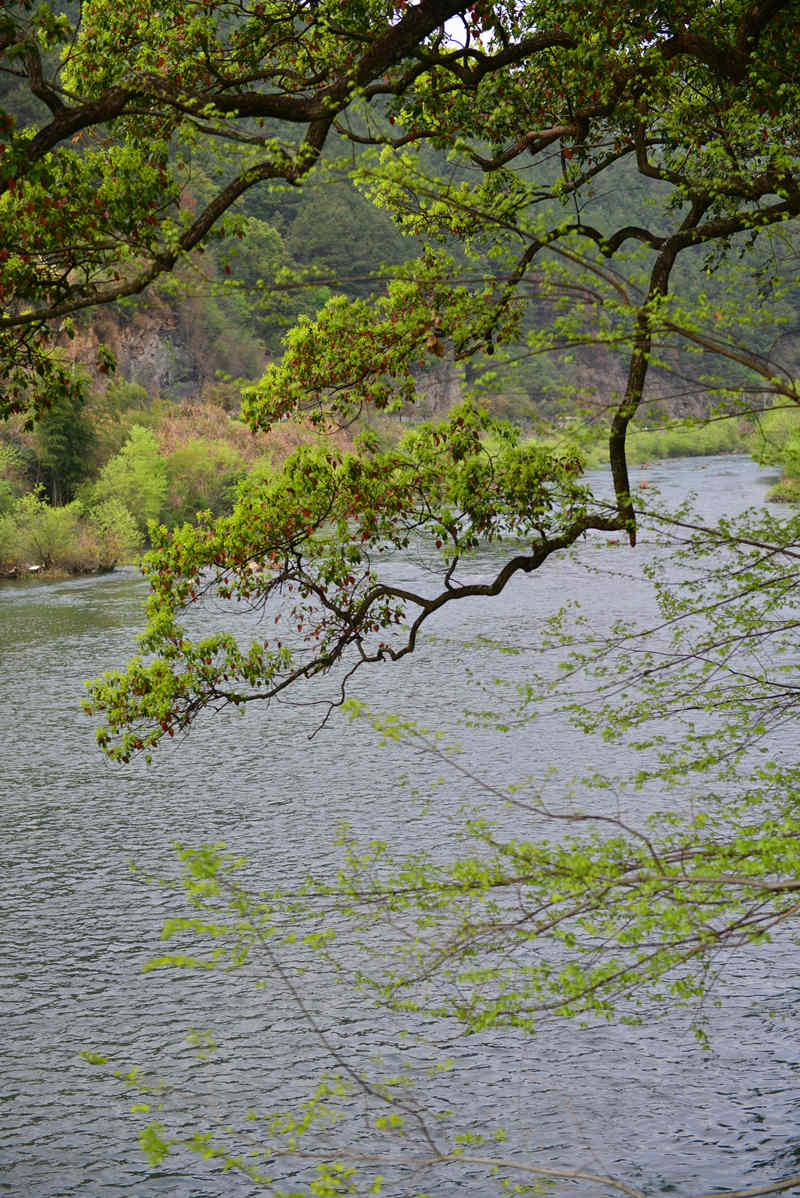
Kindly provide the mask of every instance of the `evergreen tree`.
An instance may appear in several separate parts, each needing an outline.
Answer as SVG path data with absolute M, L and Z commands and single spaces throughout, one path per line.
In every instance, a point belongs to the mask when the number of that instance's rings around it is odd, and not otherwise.
M 87 410 L 88 386 L 82 379 L 75 387 L 55 396 L 49 408 L 43 412 L 36 426 L 35 437 L 44 484 L 53 504 L 57 506 L 67 504 L 74 498 L 78 485 L 86 478 L 91 466 L 91 457 L 95 442 L 95 433 Z

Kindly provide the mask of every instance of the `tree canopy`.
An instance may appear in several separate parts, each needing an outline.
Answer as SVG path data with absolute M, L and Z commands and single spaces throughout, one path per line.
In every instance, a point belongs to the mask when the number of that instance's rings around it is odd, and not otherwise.
M 8 70 L 50 109 L 37 125 L 8 120 L 5 190 L 9 304 L 5 321 L 10 407 L 47 402 L 35 378 L 59 380 L 58 356 L 46 344 L 54 319 L 141 289 L 215 234 L 235 230 L 235 202 L 255 186 L 298 186 L 313 173 L 338 172 L 348 145 L 361 147 L 350 172 L 365 193 L 428 244 L 419 259 L 394 269 L 381 292 L 371 299 L 336 296 L 288 335 L 284 354 L 244 398 L 244 417 L 259 430 L 300 411 L 322 429 L 415 400 L 419 365 L 441 354 L 487 364 L 520 337 L 523 301 L 532 294 L 548 319 L 527 338 L 529 354 L 583 344 L 612 351 L 622 366 L 622 385 L 604 396 L 614 500 L 598 499 L 579 482 L 580 462 L 573 449 L 534 450 L 468 405 L 438 427 L 411 434 L 389 453 L 367 442 L 352 456 L 305 449 L 278 479 L 244 488 L 233 516 L 162 535 L 146 566 L 153 590 L 144 647 L 151 658 L 95 685 L 92 703 L 108 719 L 101 743 L 122 759 L 187 726 L 203 707 L 274 699 L 296 680 L 407 653 L 425 619 L 477 590 L 459 581 L 462 562 L 481 537 L 513 533 L 526 543 L 482 589 L 496 594 L 517 571 L 530 571 L 593 528 L 637 536 L 624 443 L 641 404 L 661 400 L 667 378 L 704 391 L 731 412 L 798 400 L 794 375 L 771 359 L 763 335 L 791 286 L 793 220 L 798 212 L 797 25 L 792 4 L 701 3 L 657 6 L 538 4 L 462 8 L 424 2 L 416 6 L 308 5 L 158 9 L 84 4 L 77 28 L 22 5 L 6 26 Z M 276 639 L 240 647 L 227 628 L 195 645 L 180 622 L 183 609 L 215 590 L 221 598 L 269 608 L 280 627 Z M 427 537 L 438 563 L 426 593 L 408 593 L 381 576 L 380 557 L 412 536 Z M 220 184 L 201 212 L 186 204 L 193 160 L 214 146 Z M 84 187 L 95 197 L 70 213 L 69 247 L 53 213 Z M 624 189 L 611 208 L 599 195 L 605 187 Z
M 140 292 L 213 237 L 234 235 L 236 202 L 253 188 L 297 188 L 311 173 L 334 165 L 353 143 L 388 147 L 384 165 L 365 167 L 370 191 L 419 234 L 481 240 L 500 249 L 493 304 L 480 329 L 446 329 L 459 354 L 492 345 L 495 319 L 546 253 L 586 254 L 592 246 L 609 263 L 636 244 L 649 250 L 627 398 L 614 425 L 617 446 L 641 385 L 654 322 L 678 254 L 752 235 L 796 215 L 796 19 L 791 3 L 704 3 L 646 6 L 539 3 L 508 5 L 312 3 L 172 5 L 89 3 L 77 7 L 21 0 L 4 6 L 0 31 L 0 77 L 3 81 L 2 244 L 4 411 L 42 409 L 69 381 L 51 344 L 76 312 Z M 649 224 L 624 218 L 607 228 L 592 224 L 586 198 L 617 165 L 628 162 L 641 177 L 664 186 L 665 202 Z M 425 143 L 453 157 L 446 176 L 430 179 L 415 152 Z M 210 167 L 217 183 L 199 205 L 191 198 L 194 163 Z M 617 453 L 617 485 L 625 483 Z

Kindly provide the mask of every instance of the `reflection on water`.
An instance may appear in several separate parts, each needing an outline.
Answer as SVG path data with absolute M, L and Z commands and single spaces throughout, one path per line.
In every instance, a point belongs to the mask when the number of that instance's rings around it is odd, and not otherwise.
M 401 746 L 382 746 L 371 732 L 336 718 L 310 743 L 313 714 L 288 707 L 219 716 L 182 743 L 169 745 L 149 770 L 139 761 L 120 769 L 107 766 L 94 747 L 94 729 L 79 708 L 83 680 L 130 656 L 141 620 L 142 582 L 130 571 L 109 576 L 51 584 L 11 585 L 0 588 L 0 835 L 4 849 L 1 1019 L 5 1033 L 0 1133 L 0 1192 L 32 1198 L 222 1197 L 254 1194 L 250 1184 L 191 1157 L 150 1170 L 135 1143 L 128 1096 L 77 1056 L 92 1047 L 179 1078 L 198 1107 L 227 1116 L 252 1104 L 262 1111 L 315 1078 L 321 1051 L 279 984 L 254 992 L 244 977 L 142 974 L 141 965 L 155 950 L 168 894 L 140 884 L 127 865 L 134 858 L 149 870 L 173 870 L 170 843 L 224 840 L 249 857 L 266 886 L 290 885 L 337 862 L 336 831 L 344 818 L 365 836 L 414 846 L 447 845 L 464 788 L 455 778 L 434 790 L 429 766 Z M 640 1027 L 553 1028 L 524 1041 L 509 1033 L 453 1040 L 444 1051 L 457 1060 L 457 1085 L 426 1078 L 452 1028 L 431 1028 L 400 1057 L 394 1020 L 361 1009 L 327 976 L 304 978 L 305 998 L 350 1060 L 366 1065 L 379 1049 L 387 1065 L 413 1071 L 430 1099 L 451 1106 L 466 1126 L 510 1129 L 504 1156 L 618 1175 L 652 1193 L 671 1187 L 684 1194 L 769 1180 L 798 1167 L 800 1152 L 800 1028 L 795 989 L 797 951 L 784 939 L 769 948 L 732 958 L 724 1006 L 714 1018 L 711 1055 L 693 1041 L 682 1013 Z M 476 702 L 454 644 L 485 634 L 535 647 L 541 619 L 572 591 L 605 619 L 646 611 L 651 600 L 638 572 L 641 557 L 600 538 L 582 551 L 599 574 L 568 558 L 537 576 L 518 579 L 502 598 L 444 613 L 423 653 L 359 681 L 365 701 L 420 717 L 430 727 L 450 727 L 462 705 Z M 580 743 L 559 719 L 547 717 L 515 738 L 461 728 L 467 761 L 503 780 L 531 775 L 543 779 L 554 760 L 564 771 L 609 765 L 607 746 Z M 763 499 L 765 477 L 745 459 L 712 459 L 650 468 L 647 480 L 679 498 L 699 480 L 707 518 Z M 197 1071 L 183 1037 L 190 1025 L 215 1031 L 223 1046 L 222 1067 L 209 1082 Z M 486 1194 L 486 1180 L 464 1166 L 427 1180 L 435 1197 Z M 469 653 L 472 669 L 498 671 L 497 660 L 485 649 Z M 503 669 L 524 671 L 524 657 L 504 660 Z M 477 575 L 492 566 L 489 554 L 471 567 Z M 395 568 L 415 574 L 410 561 Z

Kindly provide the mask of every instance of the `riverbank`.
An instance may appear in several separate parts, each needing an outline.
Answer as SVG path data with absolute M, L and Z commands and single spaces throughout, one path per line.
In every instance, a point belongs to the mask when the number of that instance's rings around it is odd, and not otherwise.
M 55 579 L 104 573 L 135 560 L 145 544 L 146 517 L 159 517 L 165 514 L 157 507 L 133 515 L 128 505 L 136 506 L 126 491 L 125 500 L 113 488 L 106 494 L 91 495 L 92 503 L 77 501 L 57 508 L 48 504 L 40 491 L 30 492 L 15 500 L 0 518 L 0 581 L 27 578 Z M 704 423 L 679 424 L 655 429 L 630 427 L 626 448 L 629 466 L 640 466 L 668 460 L 728 454 L 748 455 L 781 468 L 782 462 L 763 453 L 763 433 L 757 443 L 753 424 L 732 417 Z M 608 445 L 597 440 L 597 430 L 576 422 L 567 422 L 559 432 L 533 439 L 540 444 L 569 444 L 581 453 L 587 470 L 608 467 Z M 800 481 L 785 473 L 765 497 L 771 502 L 800 503 Z M 223 514 L 232 503 L 235 488 L 228 476 L 213 502 L 217 514 Z M 153 442 L 149 464 L 151 475 L 161 461 Z M 189 520 L 193 513 L 187 508 L 183 516 Z M 176 523 L 176 513 L 172 510 L 170 523 Z M 181 470 L 188 469 L 186 462 L 181 459 Z M 263 460 L 258 469 L 267 469 Z M 140 494 L 141 485 L 132 489 Z M 197 494 L 197 506 L 203 506 Z
M 69 570 L 58 567 L 47 568 L 35 564 L 24 566 L 8 568 L 0 567 L 0 583 L 7 582 L 33 581 L 54 582 L 62 581 L 76 577 L 98 576 L 113 573 L 119 565 L 128 563 L 117 563 L 110 565 L 100 565 L 90 568 Z
M 768 493 L 766 497 L 768 501 L 773 502 L 792 504 L 800 504 L 800 479 L 787 477 L 783 477 Z
M 713 419 L 706 423 L 684 422 L 660 428 L 639 428 L 633 423 L 629 428 L 626 443 L 626 457 L 629 466 L 648 466 L 661 462 L 683 459 L 729 455 L 749 456 L 761 465 L 774 465 L 781 473 L 781 478 L 765 495 L 766 502 L 800 504 L 800 479 L 791 472 L 793 461 L 784 451 L 784 440 L 795 427 L 783 417 L 785 427 L 776 429 L 772 412 L 758 426 L 749 421 L 733 417 Z M 609 459 L 607 439 L 598 440 L 596 430 L 575 422 L 569 422 L 564 427 L 562 437 L 580 449 L 587 470 L 608 468 Z M 535 438 L 552 445 L 555 438 Z

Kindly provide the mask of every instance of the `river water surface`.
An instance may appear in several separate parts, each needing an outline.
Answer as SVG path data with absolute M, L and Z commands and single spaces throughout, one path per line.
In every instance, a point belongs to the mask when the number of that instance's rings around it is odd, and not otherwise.
M 269 887 L 288 886 L 337 863 L 336 831 L 345 819 L 365 841 L 380 838 L 408 848 L 448 845 L 454 813 L 466 795 L 463 783 L 402 746 L 382 744 L 372 730 L 336 715 L 312 741 L 315 712 L 292 708 L 210 718 L 189 738 L 158 753 L 153 765 L 108 766 L 95 747 L 92 723 L 80 710 L 83 680 L 125 660 L 134 650 L 145 586 L 133 571 L 56 583 L 6 584 L 0 590 L 0 820 L 2 824 L 2 1089 L 0 1105 L 0 1193 L 27 1198 L 228 1198 L 262 1193 L 249 1182 L 186 1153 L 151 1169 L 138 1148 L 130 1094 L 111 1076 L 88 1065 L 79 1054 L 92 1049 L 178 1079 L 176 1107 L 186 1109 L 190 1126 L 301 1095 L 327 1061 L 314 1037 L 280 984 L 255 992 L 247 977 L 141 971 L 154 952 L 170 894 L 139 882 L 128 866 L 133 859 L 149 872 L 175 875 L 171 842 L 225 841 Z M 720 1009 L 712 1015 L 710 1052 L 694 1041 L 685 1011 L 637 1027 L 547 1027 L 534 1039 L 505 1034 L 466 1038 L 434 1025 L 396 1063 L 412 1073 L 426 1103 L 450 1106 L 461 1127 L 484 1133 L 507 1128 L 502 1155 L 551 1167 L 616 1175 L 647 1194 L 690 1194 L 766 1183 L 800 1170 L 800 952 L 785 935 L 770 946 L 726 960 Z M 536 645 L 542 618 L 572 593 L 602 620 L 652 610 L 652 596 L 639 571 L 648 546 L 633 554 L 602 539 L 532 577 L 520 578 L 499 599 L 446 612 L 416 656 L 358 681 L 364 701 L 454 731 L 465 747 L 465 762 L 495 782 L 533 775 L 544 782 L 553 763 L 567 779 L 584 768 L 623 768 L 606 746 L 584 741 L 552 716 L 514 736 L 457 726 L 462 707 L 480 705 L 467 674 L 524 673 L 524 660 L 458 647 L 482 634 L 529 648 Z M 699 489 L 699 509 L 707 519 L 762 503 L 770 479 L 745 457 L 669 463 L 646 471 L 668 499 Z M 392 1065 L 400 1031 L 388 1016 L 371 1014 L 325 976 L 304 976 L 304 995 L 344 1056 L 365 1070 L 378 1052 Z M 411 1180 L 386 1182 L 390 1198 L 407 1192 L 480 1197 L 501 1192 L 486 1174 L 463 1165 Z M 210 1029 L 222 1047 L 213 1082 L 198 1070 L 185 1036 L 188 1028 Z M 427 1068 L 444 1054 L 455 1060 L 453 1076 L 429 1080 Z M 582 1191 L 565 1182 L 555 1193 L 613 1193 L 595 1184 Z M 489 554 L 470 567 L 477 577 L 491 573 Z M 393 567 L 413 578 L 420 564 L 409 560 Z M 345 1133 L 358 1143 L 358 1115 Z

